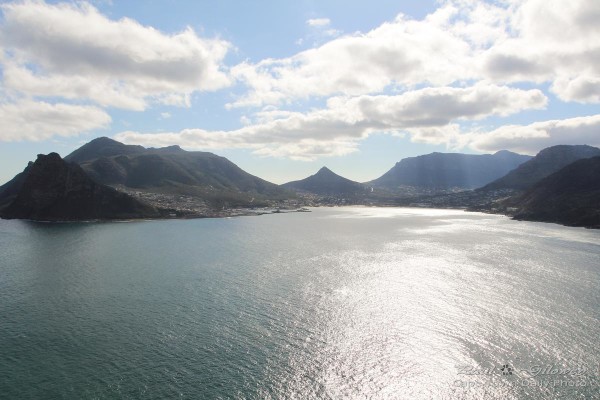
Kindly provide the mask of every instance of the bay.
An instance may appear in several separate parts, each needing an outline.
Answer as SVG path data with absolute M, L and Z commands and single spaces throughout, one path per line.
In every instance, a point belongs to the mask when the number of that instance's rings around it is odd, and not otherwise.
M 339 207 L 314 209 L 310 212 L 221 219 L 175 220 L 120 223 L 82 223 L 52 224 L 0 220 L 0 395 L 12 399 L 66 399 L 263 398 L 500 399 L 600 398 L 600 232 L 548 224 L 512 221 L 502 216 L 447 210 L 396 208 Z

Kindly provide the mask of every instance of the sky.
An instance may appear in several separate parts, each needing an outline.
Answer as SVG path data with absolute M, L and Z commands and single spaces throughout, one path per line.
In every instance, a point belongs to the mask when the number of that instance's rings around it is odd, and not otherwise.
M 492 153 L 504 149 L 530 155 L 555 144 L 600 144 L 600 0 L 445 0 L 427 1 L 373 0 L 218 1 L 134 0 L 60 1 L 25 0 L 0 2 L 0 183 L 8 181 L 40 153 L 57 152 L 63 156 L 96 137 L 107 136 L 128 144 L 158 147 L 176 144 L 187 150 L 210 151 L 226 157 L 247 171 L 277 184 L 306 177 L 324 166 L 352 180 L 365 181 L 377 178 L 403 158 L 434 152 Z

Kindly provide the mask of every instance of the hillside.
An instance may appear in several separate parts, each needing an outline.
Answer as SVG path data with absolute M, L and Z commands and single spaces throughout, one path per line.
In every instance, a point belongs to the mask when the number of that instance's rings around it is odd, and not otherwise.
M 578 160 L 598 156 L 600 156 L 600 149 L 586 145 L 559 145 L 543 149 L 534 157 L 506 175 L 485 186 L 480 190 L 495 190 L 504 189 L 525 190 L 531 187 L 544 178 L 572 163 Z
M 524 162 L 532 158 L 507 151 L 501 151 L 494 154 L 475 155 L 456 153 L 435 153 L 403 159 L 383 175 L 367 184 L 390 190 L 398 190 L 405 186 L 440 190 L 451 189 L 473 189 L 484 185 L 504 175 Z
M 76 164 L 63 161 L 57 153 L 51 153 L 47 155 L 38 155 L 36 161 L 29 164 L 25 170 L 0 188 L 0 217 L 10 219 L 14 218 L 44 221 L 150 218 L 160 217 L 161 213 L 155 208 L 117 190 L 95 182 Z
M 514 215 L 514 219 L 550 222 L 573 226 L 582 226 L 600 228 L 600 156 L 579 160 L 569 165 L 543 179 L 513 202 L 518 211 Z
M 271 183 L 246 172 L 227 159 L 208 152 L 186 151 L 177 146 L 173 146 L 156 149 L 125 145 L 108 138 L 98 138 L 71 153 L 64 159 L 76 161 L 94 180 L 107 185 L 151 192 L 198 196 L 210 202 L 230 202 L 244 204 L 250 203 L 254 200 L 288 198 L 290 193 Z

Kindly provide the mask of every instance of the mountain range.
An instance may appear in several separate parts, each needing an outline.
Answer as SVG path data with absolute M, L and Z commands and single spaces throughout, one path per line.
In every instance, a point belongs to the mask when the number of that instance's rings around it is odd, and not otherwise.
M 519 219 L 540 220 L 578 226 L 598 227 L 600 192 L 598 188 L 600 149 L 589 146 L 555 146 L 542 150 L 534 158 L 506 151 L 482 155 L 451 153 L 433 153 L 401 160 L 381 177 L 366 183 L 355 182 L 336 174 L 326 167 L 304 179 L 277 185 L 247 173 L 227 159 L 208 152 L 186 151 L 177 146 L 154 148 L 123 144 L 105 137 L 95 139 L 69 154 L 63 161 L 58 154 L 41 155 L 21 173 L 0 188 L 0 218 L 23 218 L 48 221 L 63 220 L 217 216 L 236 215 L 223 211 L 236 208 L 276 207 L 289 208 L 307 205 L 359 204 L 374 205 L 413 205 L 435 207 L 464 208 L 480 211 L 505 213 Z
M 473 155 L 469 154 L 435 152 L 430 154 L 403 159 L 382 176 L 366 184 L 394 191 L 402 190 L 406 187 L 414 187 L 443 190 L 450 189 L 474 189 L 485 185 L 503 176 L 521 164 L 531 159 L 530 156 L 522 155 L 507 151 L 500 151 L 494 154 Z
M 523 163 L 513 170 L 504 176 L 484 186 L 479 190 L 491 190 L 506 189 L 525 190 L 533 186 L 544 178 L 574 162 L 579 160 L 596 156 L 600 156 L 600 149 L 591 146 L 583 145 L 558 145 L 543 149 L 533 158 Z
M 290 193 L 276 185 L 246 172 L 227 159 L 208 152 L 186 151 L 177 146 L 158 148 L 145 148 L 141 146 L 126 145 L 105 137 L 91 141 L 65 157 L 66 161 L 78 163 L 90 177 L 100 183 L 116 187 L 121 187 L 141 191 L 168 194 L 198 196 L 206 201 L 214 203 L 226 201 L 233 205 L 246 205 L 266 199 L 282 199 L 290 197 Z

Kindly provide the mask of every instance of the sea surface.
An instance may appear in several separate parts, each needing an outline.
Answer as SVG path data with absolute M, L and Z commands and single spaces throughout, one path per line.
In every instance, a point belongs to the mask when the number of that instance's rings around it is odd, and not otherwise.
M 223 219 L 172 220 L 119 223 L 85 223 L 51 224 L 0 220 L 0 399 L 575 399 L 600 399 L 600 231 L 510 220 L 502 216 L 446 210 L 350 207 L 313 209 L 312 213 L 295 213 Z

